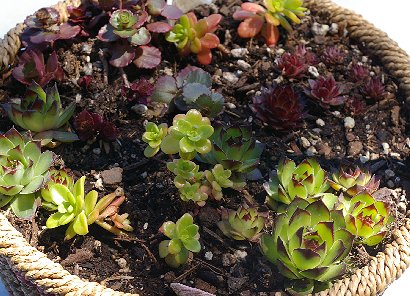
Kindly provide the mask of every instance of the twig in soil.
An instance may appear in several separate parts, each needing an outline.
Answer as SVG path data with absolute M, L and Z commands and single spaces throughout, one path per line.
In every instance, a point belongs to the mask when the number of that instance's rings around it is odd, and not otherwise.
M 217 267 L 211 264 L 200 259 L 196 259 L 193 261 L 196 261 L 207 267 L 211 270 L 216 274 L 222 276 L 224 276 L 224 271 Z
M 123 68 L 119 68 L 120 73 L 124 83 L 125 87 L 128 88 L 130 87 L 130 84 L 127 76 Z
M 112 239 L 114 240 L 128 242 L 135 242 L 144 243 L 147 241 L 137 238 L 136 236 L 132 236 L 128 235 L 127 237 L 123 236 L 117 236 Z
M 224 112 L 229 114 L 238 118 L 241 118 L 241 116 L 231 111 L 227 110 L 224 111 Z
M 135 163 L 134 163 L 123 168 L 125 172 L 126 171 L 134 170 L 136 169 L 142 166 L 143 166 L 149 162 L 150 162 L 151 159 L 147 158 L 148 159 L 144 159 L 139 162 Z
M 132 276 L 120 275 L 118 276 L 114 276 L 107 278 L 100 282 L 100 284 L 104 286 L 106 282 L 112 281 L 123 280 L 132 280 L 135 278 Z
M 197 269 L 201 264 L 202 263 L 199 263 L 195 265 L 191 268 L 186 271 L 182 274 L 176 278 L 175 277 L 174 282 L 180 282 L 182 280 Z
M 246 85 L 237 89 L 237 91 L 245 92 L 246 91 L 252 90 L 259 87 L 260 83 L 258 82 L 248 85 Z
M 101 48 L 98 53 L 98 54 L 103 66 L 103 82 L 106 86 L 108 83 L 108 69 L 109 69 L 107 60 L 106 59 L 104 51 Z
M 231 54 L 230 50 L 223 45 L 221 44 L 219 44 L 217 48 L 221 53 L 225 55 L 230 56 Z
M 220 236 L 211 230 L 206 227 L 203 227 L 203 230 L 211 236 L 217 240 L 225 246 L 230 250 L 234 252 L 236 250 L 232 248 L 220 237 Z
M 140 244 L 144 249 L 147 253 L 148 255 L 155 264 L 159 263 L 157 261 L 157 260 L 153 254 L 146 245 L 140 242 Z

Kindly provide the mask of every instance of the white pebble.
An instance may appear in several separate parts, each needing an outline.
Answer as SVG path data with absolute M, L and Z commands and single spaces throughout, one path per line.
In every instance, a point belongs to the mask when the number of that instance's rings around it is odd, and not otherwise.
M 143 225 L 143 229 L 146 230 L 148 227 L 148 223 L 147 222 Z
M 229 109 L 236 109 L 236 105 L 230 102 L 227 102 L 226 105 Z
M 317 153 L 317 151 L 315 147 L 313 146 L 309 147 L 306 151 L 306 155 L 310 157 L 316 155 Z
M 332 113 L 335 117 L 339 117 L 340 116 L 340 112 L 338 111 L 333 111 Z
M 120 268 L 123 269 L 127 267 L 127 262 L 124 258 L 120 258 L 116 260 L 117 263 Z
M 328 25 L 324 24 L 320 24 L 316 22 L 314 22 L 312 26 L 312 33 L 317 36 L 326 36 L 329 30 L 330 29 Z
M 224 72 L 223 75 L 222 75 L 225 80 L 230 83 L 233 84 L 237 83 L 239 79 L 234 73 L 230 72 Z
M 323 120 L 320 118 L 319 117 L 316 121 L 316 124 L 321 127 L 325 126 L 325 124 L 324 120 Z
M 355 120 L 351 117 L 346 117 L 344 120 L 344 127 L 348 129 L 353 129 L 355 126 Z
M 207 251 L 206 253 L 205 251 L 204 257 L 206 260 L 211 261 L 213 257 L 213 253 L 209 251 Z
M 236 258 L 241 259 L 243 259 L 248 255 L 246 251 L 240 250 L 236 250 L 234 254 Z
M 368 162 L 369 160 L 370 159 L 366 156 L 360 156 L 360 158 L 359 158 L 361 163 L 363 163 L 363 164 Z
M 86 63 L 83 68 L 83 71 L 85 75 L 92 75 L 93 71 L 93 67 L 92 63 Z
M 237 63 L 240 68 L 244 70 L 247 70 L 251 68 L 251 65 L 245 61 L 243 60 L 238 60 Z
M 131 110 L 135 112 L 136 114 L 141 115 L 145 114 L 147 112 L 148 108 L 146 105 L 142 104 L 137 104 L 133 106 L 132 105 Z
M 236 49 L 232 49 L 231 52 L 232 56 L 236 58 L 241 58 L 245 56 L 249 53 L 248 49 L 244 48 L 238 48 Z
M 405 142 L 408 147 L 410 148 L 410 138 L 406 138 Z
M 332 34 L 337 34 L 339 30 L 339 27 L 337 23 L 332 23 L 330 27 L 329 33 Z
M 312 145 L 311 144 L 307 138 L 303 137 L 300 138 L 301 143 L 304 148 L 308 148 Z
M 384 142 L 382 143 L 383 151 L 384 154 L 388 154 L 389 153 L 389 149 L 390 147 L 388 143 Z
M 310 74 L 316 78 L 319 77 L 320 74 L 319 73 L 316 67 L 312 66 L 309 66 L 308 71 Z
M 82 97 L 82 95 L 81 94 L 76 94 L 75 100 L 78 105 L 81 101 Z
M 141 175 L 141 176 L 144 180 L 147 176 L 147 172 L 143 172 Z

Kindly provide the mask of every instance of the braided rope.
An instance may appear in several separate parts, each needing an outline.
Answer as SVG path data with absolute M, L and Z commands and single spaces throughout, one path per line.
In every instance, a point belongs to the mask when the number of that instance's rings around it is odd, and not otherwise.
M 135 294 L 118 292 L 108 289 L 97 283 L 85 281 L 67 272 L 61 265 L 50 260 L 42 253 L 28 244 L 22 235 L 12 226 L 4 215 L 0 212 L 0 266 L 5 285 L 13 292 L 13 296 L 33 295 L 38 296 L 39 292 L 60 295 L 92 295 L 139 296 Z M 325 11 L 330 13 L 330 17 L 333 22 L 346 24 L 350 36 L 360 42 L 366 44 L 366 48 L 372 56 L 378 57 L 383 65 L 398 82 L 401 89 L 406 97 L 406 103 L 410 105 L 410 58 L 401 48 L 384 33 L 355 13 L 346 9 L 342 8 L 328 0 L 304 0 L 310 9 L 318 13 Z M 317 294 L 321 296 L 346 295 L 358 295 L 363 296 L 380 294 L 391 283 L 403 273 L 410 264 L 410 220 L 406 218 L 406 225 L 393 232 L 394 242 L 386 246 L 385 251 L 372 258 L 368 266 L 356 271 L 353 276 L 335 282 L 331 288 Z M 11 29 L 0 42 L 0 70 L 8 69 L 13 62 L 18 51 L 21 46 L 19 36 L 24 28 L 23 24 L 18 24 L 15 28 Z M 60 11 L 62 22 L 67 19 L 67 6 L 80 4 L 81 0 L 67 0 L 54 6 Z M 36 290 L 30 283 L 34 284 L 37 288 Z

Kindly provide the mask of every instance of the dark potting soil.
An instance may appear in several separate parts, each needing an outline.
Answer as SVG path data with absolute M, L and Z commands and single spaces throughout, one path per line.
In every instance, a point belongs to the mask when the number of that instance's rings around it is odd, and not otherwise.
M 91 226 L 90 234 L 65 242 L 63 228 L 46 230 L 43 226 L 47 217 L 45 213 L 40 213 L 31 221 L 18 220 L 9 214 L 10 221 L 21 231 L 31 244 L 71 272 L 88 280 L 100 282 L 111 288 L 143 295 L 173 295 L 168 286 L 172 282 L 179 282 L 221 295 L 264 295 L 283 289 L 283 278 L 261 254 L 257 244 L 233 241 L 223 236 L 216 226 L 219 216 L 218 207 L 238 208 L 244 198 L 264 209 L 265 192 L 262 186 L 281 157 L 286 156 L 299 160 L 307 156 L 316 156 L 324 168 L 330 171 L 341 164 L 359 164 L 367 167 L 381 179 L 381 189 L 375 196 L 391 203 L 396 222 L 390 227 L 392 231 L 401 225 L 403 217 L 408 216 L 406 194 L 410 189 L 409 165 L 410 145 L 408 130 L 409 119 L 403 107 L 403 99 L 393 78 L 387 74 L 377 61 L 366 56 L 366 48 L 349 40 L 343 27 L 330 23 L 326 14 L 318 16 L 307 15 L 291 34 L 282 31 L 279 46 L 268 49 L 261 40 L 244 40 L 237 37 L 236 30 L 238 23 L 231 18 L 241 1 L 219 1 L 214 6 L 198 8 L 197 13 L 204 16 L 218 12 L 225 16 L 217 33 L 223 46 L 214 52 L 214 62 L 209 66 L 200 66 L 194 57 L 180 58 L 174 46 L 160 38 L 154 42 L 162 49 L 163 61 L 158 69 L 148 71 L 129 66 L 126 70 L 129 81 L 144 77 L 154 82 L 160 75 L 175 73 L 189 64 L 202 67 L 213 75 L 214 88 L 225 96 L 227 110 L 215 119 L 229 124 L 247 123 L 252 125 L 254 137 L 267 145 L 259 165 L 264 179 L 248 183 L 243 192 L 227 190 L 223 202 L 208 201 L 204 208 L 198 208 L 194 204 L 181 202 L 173 182 L 173 175 L 165 168 L 168 156 L 160 154 L 149 160 L 142 155 L 145 145 L 141 140 L 145 120 L 170 123 L 174 114 L 165 114 L 165 106 L 156 103 L 142 116 L 131 110 L 133 104 L 120 95 L 123 82 L 117 69 L 109 67 L 109 85 L 103 83 L 102 64 L 97 54 L 101 44 L 98 40 L 78 39 L 74 42 L 56 44 L 57 51 L 67 79 L 57 85 L 64 105 L 76 100 L 78 113 L 84 109 L 97 112 L 116 124 L 120 131 L 119 140 L 111 145 L 107 154 L 98 141 L 82 142 L 58 146 L 55 151 L 76 176 L 87 175 L 87 189 L 94 187 L 103 195 L 111 192 L 119 186 L 123 187 L 127 198 L 126 204 L 121 207 L 121 212 L 128 211 L 134 230 L 133 237 L 117 239 L 97 226 Z M 355 126 L 352 130 L 344 127 L 344 118 L 351 115 L 344 107 L 325 110 L 305 98 L 308 115 L 300 129 L 294 132 L 280 133 L 274 131 L 257 119 L 249 108 L 252 99 L 262 88 L 288 79 L 281 76 L 275 65 L 275 59 L 284 52 L 292 52 L 297 44 L 304 44 L 320 57 L 327 46 L 338 45 L 347 55 L 341 65 L 327 66 L 322 62 L 314 67 L 322 76 L 332 72 L 337 81 L 349 87 L 349 96 L 361 96 L 358 88 L 350 82 L 348 67 L 353 63 L 361 63 L 383 79 L 387 94 L 381 102 L 368 102 L 367 111 L 364 115 L 354 116 Z M 175 270 L 168 267 L 158 255 L 158 244 L 164 237 L 157 231 L 164 221 L 175 221 L 185 212 L 192 212 L 200 229 L 202 250 L 185 265 Z M 366 264 L 371 256 L 382 250 L 392 239 L 391 232 L 377 248 L 355 248 L 349 260 L 350 272 Z M 0 90 L 0 101 L 24 95 L 24 88 L 10 76 L 4 80 Z M 91 68 L 93 78 L 88 90 L 79 87 L 75 81 Z M 302 95 L 308 79 L 314 78 L 314 68 L 304 78 L 289 81 Z M 331 27 L 326 36 L 313 35 L 312 28 L 314 23 Z M 122 174 L 122 183 L 108 184 L 104 176 L 111 174 Z M 5 131 L 12 126 L 4 114 L 0 114 L 0 130 Z M 111 169 L 116 167 L 123 168 L 122 173 Z

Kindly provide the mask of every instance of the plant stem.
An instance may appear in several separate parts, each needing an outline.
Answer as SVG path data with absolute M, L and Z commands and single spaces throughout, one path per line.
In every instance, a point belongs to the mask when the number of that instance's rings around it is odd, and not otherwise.
M 126 74 L 123 68 L 119 68 L 120 73 L 124 83 L 125 87 L 128 88 L 130 87 L 130 83 L 129 82 Z

